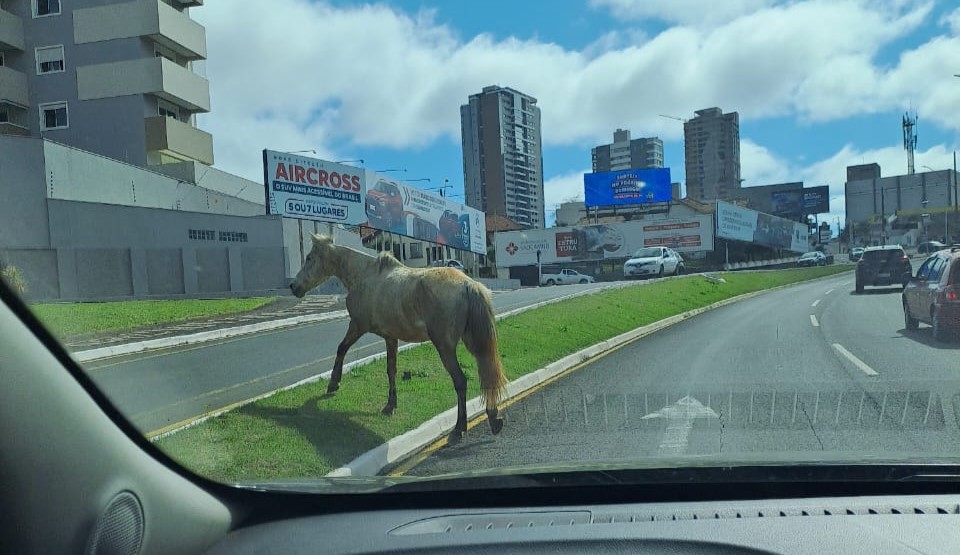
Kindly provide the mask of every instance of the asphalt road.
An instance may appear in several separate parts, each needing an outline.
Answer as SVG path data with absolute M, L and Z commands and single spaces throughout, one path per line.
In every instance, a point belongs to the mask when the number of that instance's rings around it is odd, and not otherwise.
M 341 319 L 195 345 L 94 361 L 84 365 L 96 383 L 141 432 L 148 434 L 327 371 L 332 368 L 337 346 L 347 329 L 347 319 Z M 589 284 L 527 289 L 498 293 L 493 296 L 495 309 L 498 313 L 610 284 Z M 369 333 L 357 342 L 345 358 L 348 362 L 384 351 L 384 342 L 378 337 Z
M 460 444 L 439 449 L 405 473 L 424 476 L 491 468 L 562 465 L 589 462 L 623 462 L 701 459 L 739 461 L 830 460 L 960 455 L 960 433 L 956 414 L 960 401 L 960 345 L 935 342 L 927 325 L 916 331 L 904 330 L 899 286 L 854 294 L 852 273 L 774 291 L 700 315 L 623 347 L 526 396 L 502 410 L 506 423 L 500 436 L 492 437 L 484 421 L 470 431 Z

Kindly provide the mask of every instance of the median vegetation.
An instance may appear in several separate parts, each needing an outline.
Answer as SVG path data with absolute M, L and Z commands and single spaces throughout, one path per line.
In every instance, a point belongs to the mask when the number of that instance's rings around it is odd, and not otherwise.
M 259 308 L 272 301 L 274 297 L 258 297 L 237 299 L 193 299 L 173 300 L 32 304 L 31 309 L 50 331 L 60 338 L 66 338 L 95 333 L 123 331 L 131 329 L 244 312 Z
M 379 413 L 386 401 L 387 385 L 384 359 L 355 368 L 344 376 L 336 395 L 325 396 L 326 380 L 278 393 L 157 441 L 158 446 L 189 469 L 222 482 L 289 477 L 318 477 L 348 462 L 368 450 L 419 425 L 435 415 L 454 406 L 456 398 L 450 379 L 431 344 L 426 344 L 400 353 L 398 359 L 399 372 L 410 371 L 413 379 L 398 382 L 398 406 L 392 417 Z M 852 266 L 822 267 L 760 272 L 723 273 L 724 283 L 715 283 L 697 275 L 638 287 L 629 287 L 571 299 L 503 319 L 497 324 L 505 373 L 512 380 L 595 343 L 667 317 L 742 294 L 852 270 Z M 468 397 L 479 395 L 475 361 L 461 346 L 459 358 L 469 381 Z M 317 373 L 330 369 L 317 367 Z M 505 412 L 509 427 L 509 408 Z

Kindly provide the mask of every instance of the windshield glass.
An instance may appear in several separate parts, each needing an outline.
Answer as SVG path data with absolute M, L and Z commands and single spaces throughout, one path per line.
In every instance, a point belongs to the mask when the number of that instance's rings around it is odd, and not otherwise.
M 58 13 L 34 17 L 33 2 L 0 0 L 0 273 L 135 428 L 188 470 L 227 483 L 353 485 L 346 477 L 392 480 L 621 465 L 629 468 L 959 459 L 960 431 L 955 413 L 960 371 L 960 303 L 948 279 L 918 287 L 917 270 L 936 245 L 960 242 L 960 204 L 955 160 L 960 122 L 960 6 L 948 0 L 687 2 L 600 0 L 498 3 L 409 0 L 141 2 L 163 23 L 159 31 L 121 0 L 75 0 Z M 923 275 L 954 271 L 942 261 Z
M 661 250 L 654 248 L 645 248 L 637 251 L 633 254 L 633 258 L 646 258 L 661 257 Z

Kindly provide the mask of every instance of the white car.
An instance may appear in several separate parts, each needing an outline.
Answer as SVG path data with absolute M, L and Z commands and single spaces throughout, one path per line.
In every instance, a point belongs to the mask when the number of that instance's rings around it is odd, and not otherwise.
M 550 286 L 554 285 L 571 284 L 581 284 L 592 283 L 595 281 L 594 277 L 580 273 L 571 269 L 564 269 L 556 274 L 543 274 L 541 277 L 541 285 L 546 285 Z
M 665 247 L 645 247 L 635 252 L 632 258 L 626 261 L 623 269 L 625 278 L 654 277 L 662 277 L 666 275 L 680 275 L 684 270 L 683 258 L 673 249 Z

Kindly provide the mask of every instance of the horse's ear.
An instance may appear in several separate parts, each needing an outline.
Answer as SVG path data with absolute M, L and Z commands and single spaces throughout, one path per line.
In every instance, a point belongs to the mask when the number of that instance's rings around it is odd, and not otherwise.
M 312 240 L 314 244 L 322 243 L 326 243 L 328 244 L 332 242 L 331 238 L 328 236 L 320 234 L 312 234 Z

